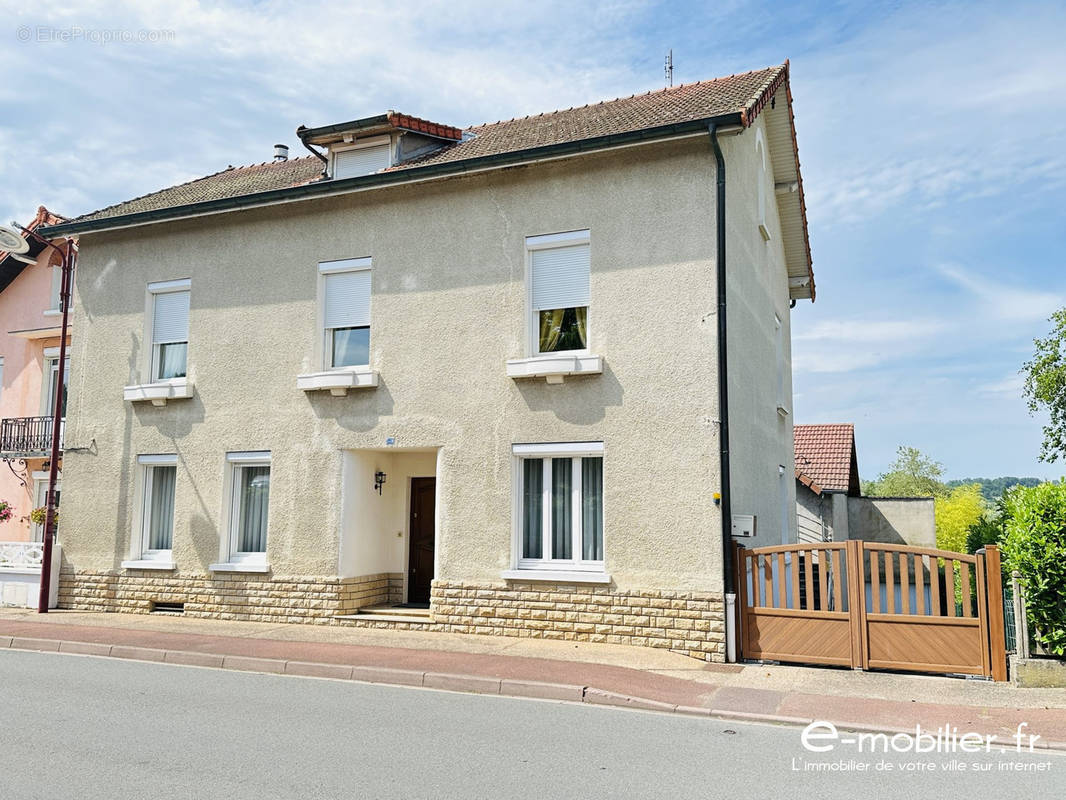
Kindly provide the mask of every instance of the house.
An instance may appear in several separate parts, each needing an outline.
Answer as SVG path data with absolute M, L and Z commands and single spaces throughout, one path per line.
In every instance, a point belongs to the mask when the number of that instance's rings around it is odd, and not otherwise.
M 58 251 L 32 239 L 29 252 L 23 255 L 0 252 L 0 429 L 0 498 L 13 506 L 13 517 L 8 523 L 0 523 L 0 541 L 41 541 L 41 530 L 28 519 L 31 511 L 44 505 L 47 482 L 46 461 L 51 451 L 52 417 L 56 396 L 60 389 L 57 383 L 61 311 L 59 298 L 61 275 Z M 66 221 L 42 206 L 27 228 L 32 230 Z M 57 240 L 55 244 L 61 248 L 65 241 Z
M 35 606 L 41 551 L 42 525 L 32 522 L 30 512 L 45 505 L 48 482 L 48 460 L 51 452 L 53 411 L 57 393 L 62 392 L 65 403 L 66 385 L 59 387 L 58 372 L 62 312 L 60 306 L 61 258 L 57 250 L 29 237 L 30 250 L 25 254 L 0 252 L 0 499 L 11 508 L 10 520 L 0 523 L 0 604 Z M 31 232 L 66 220 L 42 206 L 27 227 Z M 60 250 L 67 243 L 61 237 L 53 242 Z
M 866 497 L 861 495 L 854 430 L 852 423 L 838 424 L 800 424 L 794 425 L 797 529 L 797 542 L 844 541 L 848 539 L 935 548 L 934 498 L 900 498 Z
M 372 626 L 628 643 L 669 648 L 706 660 L 724 660 L 731 575 L 726 547 L 734 517 L 742 531 L 774 542 L 793 526 L 790 306 L 815 294 L 786 65 L 520 119 L 461 128 L 396 112 L 297 130 L 310 156 L 292 160 L 280 145 L 273 161 L 221 172 L 54 225 L 50 235 L 79 235 L 72 400 L 66 436 L 83 449 L 66 457 L 62 607 Z

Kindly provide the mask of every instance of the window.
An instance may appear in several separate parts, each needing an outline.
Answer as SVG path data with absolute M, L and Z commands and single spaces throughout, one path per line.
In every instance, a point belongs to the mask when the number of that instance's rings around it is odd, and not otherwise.
M 342 149 L 334 148 L 332 176 L 336 179 L 348 178 L 371 174 L 391 166 L 391 144 L 386 136 L 350 147 L 346 147 Z
M 584 231 L 530 237 L 526 239 L 528 258 L 530 302 L 531 306 L 530 335 L 533 354 L 584 351 L 588 350 L 588 318 L 590 287 L 590 258 L 589 231 Z
M 246 562 L 265 564 L 265 559 L 268 529 L 268 517 L 270 486 L 270 452 L 241 453 L 229 453 L 226 458 L 230 466 L 230 486 L 229 561 L 237 563 Z
M 45 380 L 48 393 L 42 396 L 42 401 L 45 405 L 41 412 L 45 416 L 52 416 L 56 405 L 57 393 L 60 389 L 58 378 L 59 366 L 59 347 L 45 348 L 45 367 L 46 371 Z M 67 405 L 67 394 L 70 370 L 70 360 L 68 355 L 65 361 L 61 401 L 61 417 L 65 418 Z
M 0 357 L 0 399 L 2 399 L 3 391 L 3 371 L 4 361 L 3 357 Z
M 141 526 L 141 558 L 169 560 L 172 548 L 176 481 L 176 455 L 147 455 L 137 458 L 143 469 L 143 492 Z
M 152 342 L 150 382 L 186 378 L 190 298 L 190 280 L 179 280 L 153 284 L 148 287 L 152 304 L 152 323 L 151 336 Z
M 47 507 L 47 494 L 49 475 L 48 471 L 39 471 L 32 474 L 34 482 L 34 509 Z M 33 541 L 38 542 L 43 542 L 44 524 L 33 523 Z M 57 514 L 60 506 L 61 494 L 61 480 L 57 478 L 55 493 L 55 502 Z M 55 521 L 55 537 L 58 541 L 60 519 Z
M 319 263 L 322 286 L 322 314 L 324 333 L 324 359 L 326 370 L 349 367 L 368 366 L 370 361 L 371 258 L 360 258 Z
M 604 572 L 603 537 L 603 443 L 575 443 L 547 445 L 515 445 L 513 451 L 517 461 L 517 560 L 519 569 L 541 569 Z
M 61 294 L 62 282 L 62 267 L 53 265 L 52 270 L 50 292 L 50 302 L 48 311 L 55 312 L 62 312 Z

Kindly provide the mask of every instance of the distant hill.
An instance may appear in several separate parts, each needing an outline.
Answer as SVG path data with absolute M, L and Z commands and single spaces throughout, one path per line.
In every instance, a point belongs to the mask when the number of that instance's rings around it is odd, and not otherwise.
M 1042 483 L 1041 479 L 1033 477 L 1018 477 L 1006 476 L 994 478 L 968 478 L 948 481 L 946 484 L 950 489 L 963 485 L 979 484 L 981 488 L 981 493 L 985 500 L 991 503 L 997 502 L 1008 488 L 1018 485 L 1032 487 Z

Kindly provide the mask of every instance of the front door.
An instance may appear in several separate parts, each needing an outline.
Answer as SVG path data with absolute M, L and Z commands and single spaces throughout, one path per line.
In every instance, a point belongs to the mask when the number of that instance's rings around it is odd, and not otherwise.
M 409 540 L 408 585 L 407 603 L 430 603 L 431 582 L 434 576 L 435 546 L 435 478 L 411 478 L 411 490 Z

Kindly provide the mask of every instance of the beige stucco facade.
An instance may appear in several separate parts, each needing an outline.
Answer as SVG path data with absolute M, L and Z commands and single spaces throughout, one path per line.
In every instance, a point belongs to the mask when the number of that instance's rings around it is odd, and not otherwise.
M 89 450 L 67 454 L 64 472 L 64 572 L 61 605 L 148 611 L 154 601 L 186 602 L 186 613 L 326 622 L 365 603 L 351 587 L 371 583 L 385 587 L 366 603 L 402 595 L 408 478 L 436 476 L 434 618 L 439 629 L 635 642 L 723 659 L 721 519 L 712 495 L 720 490 L 717 394 L 714 159 L 706 135 L 461 177 L 82 236 L 74 309 L 81 325 L 74 345 L 66 441 Z M 755 133 L 763 122 L 723 141 L 729 179 L 729 342 L 733 510 L 759 518 L 759 544 L 776 543 L 794 505 L 791 417 L 778 412 L 775 314 L 783 326 L 785 391 L 791 405 L 788 286 L 777 229 L 772 176 L 756 169 Z M 505 580 L 501 573 L 514 568 L 514 443 L 603 441 L 605 585 Z M 525 237 L 584 229 L 590 232 L 589 350 L 603 359 L 603 374 L 568 378 L 560 385 L 506 377 L 506 361 L 529 356 Z M 371 362 L 380 384 L 341 396 L 297 390 L 296 377 L 322 368 L 317 295 L 319 261 L 372 257 Z M 123 386 L 146 382 L 146 284 L 191 278 L 188 363 L 195 396 L 158 406 L 123 401 Z M 226 453 L 236 451 L 271 452 L 268 574 L 212 574 L 226 530 Z M 122 570 L 136 536 L 140 485 L 139 454 L 177 455 L 172 571 Z M 756 227 L 757 179 L 767 181 L 769 241 Z M 379 525 L 364 525 L 376 502 L 395 510 Z M 390 476 L 379 496 L 366 479 L 378 468 Z M 789 476 L 780 495 L 779 467 Z

